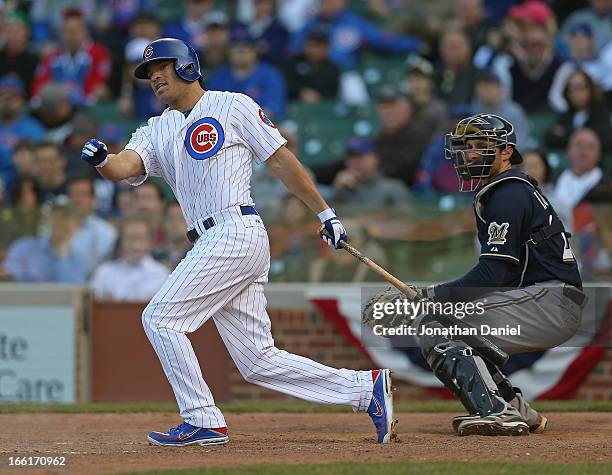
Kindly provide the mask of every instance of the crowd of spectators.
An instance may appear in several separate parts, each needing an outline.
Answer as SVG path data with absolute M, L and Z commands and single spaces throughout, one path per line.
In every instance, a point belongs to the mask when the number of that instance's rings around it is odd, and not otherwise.
M 199 55 L 205 88 L 246 93 L 255 99 L 282 129 L 290 148 L 300 155 L 300 127 L 287 120 L 291 104 L 317 105 L 334 101 L 348 108 L 369 105 L 377 125 L 371 130 L 355 130 L 341 154 L 310 168 L 324 196 L 338 207 L 395 210 L 399 217 L 422 198 L 436 198 L 457 193 L 457 179 L 451 163 L 444 159 L 444 136 L 460 119 L 475 113 L 495 113 L 513 122 L 524 161 L 523 170 L 535 176 L 575 237 L 586 277 L 610 276 L 610 216 L 600 208 L 612 205 L 612 2 L 608 0 L 549 1 L 539 0 L 359 0 L 238 0 L 234 3 L 211 0 L 142 0 L 135 2 L 116 0 L 0 0 L 0 277 L 19 281 L 91 283 L 100 298 L 149 298 L 190 248 L 180 208 L 167 188 L 154 181 L 133 189 L 128 184 L 105 182 L 78 159 L 84 141 L 94 136 L 105 142 L 111 152 L 120 151 L 129 139 L 129 131 L 116 122 L 100 123 L 88 111 L 111 103 L 121 118 L 134 125 L 164 110 L 146 81 L 134 79 L 132 73 L 149 41 L 165 36 L 183 39 L 193 45 Z M 251 194 L 270 226 L 272 249 L 271 279 L 297 274 L 301 280 L 333 279 L 332 274 L 354 281 L 369 278 L 309 239 L 316 224 L 263 166 L 254 165 Z M 406 61 L 400 81 L 370 90 L 359 67 L 364 53 Z M 361 221 L 354 221 L 355 236 L 385 259 Z M 307 270 L 299 262 L 311 262 Z

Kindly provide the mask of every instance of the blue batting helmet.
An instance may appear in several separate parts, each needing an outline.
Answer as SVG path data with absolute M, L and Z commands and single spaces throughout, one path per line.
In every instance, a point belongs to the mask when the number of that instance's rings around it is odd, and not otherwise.
M 177 74 L 180 78 L 186 81 L 191 82 L 198 80 L 201 76 L 199 61 L 195 50 L 188 44 L 181 40 L 172 38 L 162 38 L 152 42 L 144 49 L 143 56 L 143 61 L 136 68 L 134 74 L 137 79 L 148 79 L 147 64 L 154 61 L 163 60 L 174 60 L 174 67 Z

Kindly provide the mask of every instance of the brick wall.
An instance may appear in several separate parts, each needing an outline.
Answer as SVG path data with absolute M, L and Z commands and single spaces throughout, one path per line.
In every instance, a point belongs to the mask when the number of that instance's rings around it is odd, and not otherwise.
M 612 400 L 612 348 L 608 348 L 603 358 L 589 375 L 577 392 L 576 397 L 578 399 L 601 401 L 607 401 Z
M 302 310 L 279 310 L 269 309 L 276 346 L 332 366 L 356 369 L 373 369 L 373 363 L 367 358 L 316 311 Z M 578 391 L 576 398 L 590 400 L 612 400 L 612 349 L 608 349 L 604 358 L 593 371 Z M 262 400 L 293 400 L 288 396 L 245 382 L 233 364 L 231 364 L 229 399 L 235 401 Z M 397 388 L 395 395 L 396 400 L 404 402 L 428 399 L 435 397 L 429 390 L 395 379 L 394 384 Z

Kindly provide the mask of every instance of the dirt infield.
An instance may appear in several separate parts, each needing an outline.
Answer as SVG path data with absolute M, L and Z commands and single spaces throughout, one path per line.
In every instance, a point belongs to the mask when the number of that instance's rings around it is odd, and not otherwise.
M 450 420 L 453 414 L 399 413 L 398 441 L 382 447 L 374 443 L 373 427 L 368 417 L 362 414 L 230 414 L 226 415 L 230 428 L 230 444 L 219 447 L 162 448 L 147 445 L 145 434 L 151 430 L 164 430 L 178 423 L 177 414 L 147 413 L 141 414 L 1 414 L 0 422 L 0 457 L 6 461 L 7 456 L 24 455 L 62 454 L 68 457 L 68 468 L 57 473 L 112 473 L 130 471 L 265 464 L 394 461 L 493 461 L 555 463 L 612 462 L 612 413 L 549 413 L 549 430 L 544 434 L 525 437 L 457 437 L 450 433 Z

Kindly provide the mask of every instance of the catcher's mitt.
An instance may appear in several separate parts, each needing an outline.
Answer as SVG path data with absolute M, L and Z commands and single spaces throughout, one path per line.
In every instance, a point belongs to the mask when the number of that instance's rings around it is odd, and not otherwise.
M 410 286 L 417 294 L 414 299 L 410 299 L 401 291 L 394 287 L 390 287 L 372 297 L 366 304 L 363 310 L 362 318 L 362 322 L 372 328 L 376 325 L 383 325 L 386 327 L 396 327 L 402 324 L 410 324 L 415 315 L 410 314 L 410 305 L 404 305 L 405 302 L 416 302 L 423 299 L 422 290 L 414 286 Z M 385 309 L 385 304 L 393 303 L 396 307 L 399 301 L 399 312 L 390 312 Z

